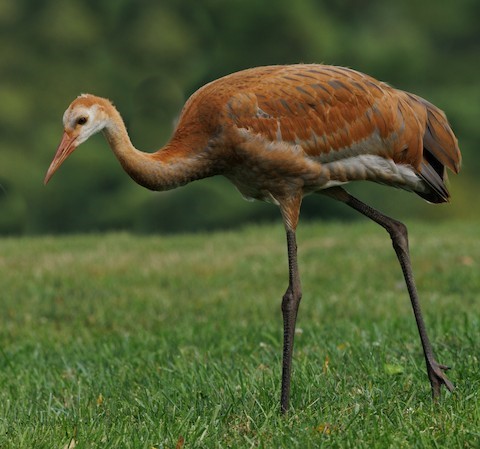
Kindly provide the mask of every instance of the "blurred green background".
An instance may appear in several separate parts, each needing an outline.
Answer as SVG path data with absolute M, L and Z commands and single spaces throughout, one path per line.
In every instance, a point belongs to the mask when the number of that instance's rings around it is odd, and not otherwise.
M 280 219 L 276 207 L 260 203 L 246 203 L 225 179 L 216 178 L 200 181 L 172 192 L 152 193 L 134 184 L 123 171 L 101 135 L 92 138 L 68 160 L 46 188 L 42 181 L 62 134 L 62 112 L 79 93 L 88 92 L 112 98 L 125 119 L 134 145 L 146 151 L 156 150 L 168 140 L 181 107 L 190 94 L 205 83 L 233 71 L 259 65 L 304 62 L 319 62 L 349 66 L 425 97 L 447 112 L 463 153 L 463 170 L 459 176 L 451 176 L 452 204 L 431 207 L 415 195 L 380 186 L 361 184 L 350 188 L 368 202 L 401 219 L 413 216 L 430 219 L 479 219 L 480 212 L 476 202 L 480 164 L 480 26 L 480 2 L 476 0 L 339 0 L 335 1 L 293 0 L 260 1 L 256 0 L 66 0 L 0 0 L 0 234 L 60 233 L 111 230 L 129 230 L 137 232 L 171 232 L 233 227 L 246 222 Z M 301 215 L 308 218 L 349 219 L 353 217 L 348 209 L 317 196 L 306 199 Z

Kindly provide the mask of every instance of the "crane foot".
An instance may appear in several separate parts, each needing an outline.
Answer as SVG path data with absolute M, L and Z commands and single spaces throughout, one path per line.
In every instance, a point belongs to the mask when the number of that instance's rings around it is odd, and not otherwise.
M 451 392 L 455 389 L 454 385 L 448 378 L 444 372 L 450 369 L 450 367 L 438 363 L 434 360 L 429 360 L 431 361 L 427 361 L 427 370 L 431 385 L 432 389 L 432 396 L 434 401 L 437 402 L 441 396 L 441 386 L 444 385 Z

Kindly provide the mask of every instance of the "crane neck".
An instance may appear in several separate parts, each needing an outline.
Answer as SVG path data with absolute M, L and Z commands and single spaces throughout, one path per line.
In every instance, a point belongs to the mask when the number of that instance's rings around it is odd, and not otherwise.
M 143 152 L 135 148 L 131 141 L 124 123 L 119 113 L 115 109 L 114 114 L 106 125 L 103 132 L 112 150 L 124 169 L 135 182 L 151 190 L 159 191 L 172 189 L 196 180 L 215 175 L 212 162 L 209 156 L 211 152 L 208 147 L 208 142 L 204 142 L 203 147 L 201 140 L 193 135 L 179 136 L 177 132 L 169 143 L 154 153 Z

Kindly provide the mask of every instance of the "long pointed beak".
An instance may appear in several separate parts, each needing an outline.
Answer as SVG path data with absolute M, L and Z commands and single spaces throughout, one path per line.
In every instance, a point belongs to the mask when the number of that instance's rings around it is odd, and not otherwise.
M 57 170 L 69 155 L 74 151 L 77 146 L 75 142 L 77 136 L 72 135 L 65 131 L 63 135 L 62 139 L 57 149 L 56 153 L 46 174 L 44 181 L 45 186 L 49 181 L 50 179 Z

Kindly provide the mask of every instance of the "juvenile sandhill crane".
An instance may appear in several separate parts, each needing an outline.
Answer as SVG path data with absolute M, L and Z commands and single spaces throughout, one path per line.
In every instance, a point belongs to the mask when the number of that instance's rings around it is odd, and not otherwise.
M 404 224 L 384 215 L 351 195 L 341 186 L 352 181 L 367 180 L 411 191 L 433 204 L 447 202 L 450 196 L 446 186 L 446 167 L 456 173 L 460 170 L 461 155 L 454 135 L 443 112 L 427 101 L 415 95 L 396 89 L 352 69 L 323 65 L 291 65 L 253 68 L 229 75 L 207 84 L 192 95 L 185 105 L 173 136 L 163 148 L 152 154 L 139 151 L 132 144 L 121 116 L 109 100 L 88 94 L 81 95 L 72 102 L 63 116 L 64 132 L 63 137 L 45 178 L 45 184 L 69 155 L 93 134 L 102 131 L 125 171 L 139 184 L 151 190 L 168 190 L 202 178 L 221 174 L 233 183 L 245 198 L 271 202 L 279 206 L 285 226 L 288 252 L 289 284 L 282 301 L 284 330 L 281 397 L 280 407 L 283 414 L 289 407 L 291 368 L 296 318 L 302 293 L 297 260 L 296 230 L 302 198 L 307 194 L 320 193 L 346 204 L 385 228 L 389 233 L 406 282 L 422 345 L 434 400 L 440 396 L 442 383 L 450 392 L 455 388 L 443 372 L 449 368 L 436 362 L 423 320 L 409 257 L 407 230 Z

